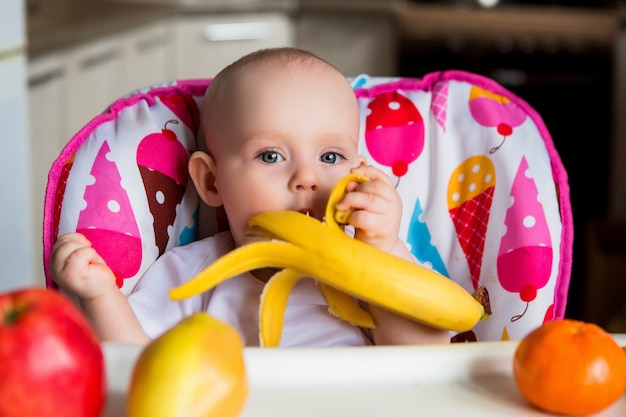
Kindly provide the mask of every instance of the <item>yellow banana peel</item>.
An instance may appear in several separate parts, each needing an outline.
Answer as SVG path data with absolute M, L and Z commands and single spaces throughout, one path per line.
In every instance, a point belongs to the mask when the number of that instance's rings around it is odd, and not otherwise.
M 346 223 L 351 212 L 338 212 L 334 207 L 345 193 L 345 188 L 350 181 L 365 182 L 367 177 L 351 174 L 339 181 L 331 193 L 323 222 L 296 211 L 273 211 L 257 215 L 249 220 L 250 233 L 255 237 L 254 241 L 238 248 L 219 259 L 188 282 L 170 291 L 172 300 L 181 300 L 201 293 L 238 274 L 260 268 L 282 268 L 266 284 L 261 298 L 260 313 L 260 338 L 262 346 L 275 347 L 279 345 L 287 299 L 293 286 L 301 277 L 311 277 L 319 283 L 328 302 L 330 312 L 356 325 L 370 328 L 374 325 L 371 315 L 358 306 L 356 299 L 376 305 L 413 320 L 435 327 L 461 332 L 469 330 L 488 314 L 482 304 L 457 283 L 429 269 L 390 254 L 346 235 L 341 225 Z

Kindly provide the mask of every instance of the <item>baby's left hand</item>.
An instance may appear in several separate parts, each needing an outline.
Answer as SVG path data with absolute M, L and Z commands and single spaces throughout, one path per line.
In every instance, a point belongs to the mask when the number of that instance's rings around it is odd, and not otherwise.
M 345 210 L 354 209 L 347 222 L 355 228 L 355 238 L 388 252 L 394 252 L 399 239 L 398 235 L 402 210 L 402 204 L 401 199 L 394 186 L 391 179 L 383 172 L 377 168 L 367 165 L 362 165 L 351 170 L 351 172 L 366 175 L 370 179 L 363 183 L 351 182 L 346 188 L 347 194 L 337 203 L 336 210 Z

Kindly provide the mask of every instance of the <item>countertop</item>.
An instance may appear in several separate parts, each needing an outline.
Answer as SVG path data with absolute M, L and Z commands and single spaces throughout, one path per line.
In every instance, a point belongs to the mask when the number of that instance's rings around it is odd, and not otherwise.
M 426 41 L 453 36 L 462 36 L 471 41 L 490 42 L 499 37 L 540 37 L 563 42 L 578 43 L 593 47 L 610 48 L 617 32 L 619 19 L 617 11 L 602 9 L 579 9 L 542 6 L 530 7 L 497 7 L 493 9 L 463 9 L 451 5 L 426 3 L 411 3 L 398 0 L 333 1 L 319 0 L 251 0 L 217 1 L 186 0 L 177 4 L 171 2 L 167 3 L 79 0 L 65 0 L 64 5 L 39 16 L 28 16 L 28 54 L 31 58 L 105 35 L 134 28 L 150 22 L 186 14 L 263 11 L 279 10 L 291 13 L 306 12 L 327 12 L 335 9 L 337 13 L 371 12 L 378 13 L 388 11 L 398 20 L 400 39 L 408 41 Z
M 515 384 L 512 372 L 512 362 L 518 341 L 449 344 L 451 345 L 277 349 L 244 348 L 244 356 L 250 391 L 240 417 L 280 417 L 285 416 L 316 417 L 320 416 L 335 417 L 355 416 L 364 417 L 462 416 L 467 417 L 555 417 L 531 406 L 523 397 Z M 135 361 L 143 349 L 138 346 L 107 343 L 103 346 L 107 365 L 108 397 L 103 417 L 125 417 L 126 396 Z M 626 393 L 595 417 L 623 417 L 626 413 Z M 626 344 L 626 334 L 617 334 L 613 336 L 620 345 Z

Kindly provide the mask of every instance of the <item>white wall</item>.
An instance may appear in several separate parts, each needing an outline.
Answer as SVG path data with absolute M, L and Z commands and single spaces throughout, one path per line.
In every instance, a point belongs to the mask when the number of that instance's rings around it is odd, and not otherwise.
M 0 138 L 2 151 L 0 155 L 0 291 L 35 284 L 44 284 L 35 277 L 42 276 L 34 271 L 37 262 L 34 258 L 33 249 L 35 242 L 33 242 L 32 207 L 30 187 L 31 183 L 30 173 L 31 169 L 27 125 L 26 60 L 24 52 L 24 16 L 22 0 L 1 0 L 0 6 Z

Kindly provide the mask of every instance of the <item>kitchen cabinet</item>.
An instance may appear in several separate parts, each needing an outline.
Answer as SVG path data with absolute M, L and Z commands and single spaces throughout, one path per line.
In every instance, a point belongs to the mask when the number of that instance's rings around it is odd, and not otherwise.
M 123 35 L 122 47 L 123 51 L 123 68 L 122 87 L 125 92 L 129 92 L 145 86 L 166 82 L 175 78 L 174 72 L 175 68 L 172 35 L 172 25 L 165 21 L 159 21 L 133 30 Z
M 390 13 L 357 13 L 303 12 L 298 21 L 298 46 L 318 55 L 337 67 L 346 76 L 352 77 L 363 73 L 374 76 L 392 76 L 396 74 L 396 48 L 397 40 L 394 22 Z
M 287 13 L 279 12 L 263 12 L 258 13 L 208 14 L 183 14 L 177 18 L 174 29 L 176 64 L 175 74 L 178 79 L 208 78 L 213 77 L 225 66 L 244 55 L 257 49 L 282 46 L 295 46 L 295 27 L 291 18 Z
M 157 23 L 118 35 L 85 43 L 71 49 L 59 51 L 30 60 L 28 67 L 30 132 L 33 164 L 36 170 L 35 181 L 35 195 L 43 196 L 47 171 L 56 156 L 74 133 L 116 99 L 125 94 L 146 85 L 168 81 L 173 78 L 172 67 L 167 65 L 172 52 L 167 51 L 169 34 L 166 24 Z
M 66 115 L 67 125 L 70 132 L 75 132 L 96 115 L 102 112 L 113 100 L 127 92 L 126 84 L 123 80 L 124 76 L 124 52 L 123 41 L 119 36 L 113 35 L 76 46 L 68 50 L 65 54 L 68 81 L 66 108 Z
M 53 162 L 54 154 L 59 152 L 67 140 L 68 131 L 64 121 L 65 115 L 64 96 L 67 90 L 67 68 L 61 54 L 51 54 L 30 62 L 28 66 L 28 88 L 29 118 L 34 121 L 30 126 L 30 135 L 32 143 L 33 162 L 35 166 L 49 165 Z
M 93 41 L 84 43 L 70 49 L 65 53 L 66 57 L 68 86 L 67 95 L 67 123 L 69 132 L 74 133 L 96 115 L 105 110 L 107 106 L 120 97 L 143 86 L 169 81 L 174 78 L 171 62 L 170 40 L 171 36 L 167 22 L 159 22 L 117 34 L 99 38 Z
M 48 172 L 54 160 L 68 140 L 68 133 L 65 121 L 66 110 L 65 99 L 67 88 L 67 70 L 62 54 L 51 54 L 30 62 L 28 66 L 28 108 L 31 166 L 32 217 L 34 250 L 36 262 L 37 280 L 42 286 L 44 282 L 43 271 L 42 228 L 44 199 Z

